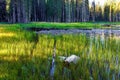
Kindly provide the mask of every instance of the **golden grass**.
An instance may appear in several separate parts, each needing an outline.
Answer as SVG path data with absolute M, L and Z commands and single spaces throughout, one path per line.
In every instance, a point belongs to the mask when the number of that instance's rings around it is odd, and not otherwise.
M 3 33 L 4 32 L 0 33 L 0 38 L 5 37 L 15 37 L 16 35 L 16 34 L 11 32 Z
M 2 49 L 4 50 L 0 50 L 0 55 L 3 54 L 7 53 L 7 49 Z
M 0 38 L 5 37 L 13 37 L 17 36 L 16 33 L 12 32 L 7 32 L 4 28 L 0 28 Z

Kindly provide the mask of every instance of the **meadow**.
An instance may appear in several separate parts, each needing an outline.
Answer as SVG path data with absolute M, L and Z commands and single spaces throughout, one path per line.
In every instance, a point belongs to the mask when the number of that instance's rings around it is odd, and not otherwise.
M 77 28 L 88 29 L 97 28 L 101 28 L 100 24 L 89 22 L 74 23 L 65 23 L 51 22 L 31 22 L 29 23 L 18 23 L 14 24 L 4 23 L 0 23 L 0 27 L 2 27 L 6 28 L 10 30 L 14 30 L 21 29 L 23 30 L 24 29 L 33 27 L 38 28 L 50 28 L 65 29 L 70 29 Z
M 95 28 L 93 29 L 98 28 L 104 28 L 104 27 L 100 25 L 120 25 L 120 23 L 118 22 L 80 22 L 70 23 L 66 23 L 52 22 L 35 22 L 23 23 L 19 23 L 13 24 L 7 23 L 3 22 L 5 23 L 0 23 L 0 27 L 2 27 L 12 30 L 20 29 L 24 29 L 33 27 L 40 28 L 50 28 L 65 29 L 72 29 L 76 28 L 83 29 L 92 29 Z
M 25 31 L 20 29 L 21 24 L 10 24 L 12 25 L 4 24 L 0 24 L 3 27 L 0 27 L 0 80 L 52 80 L 54 77 L 54 80 L 119 80 L 120 78 L 120 40 L 118 37 L 114 36 L 108 36 L 94 35 L 78 34 L 74 34 L 54 35 L 36 34 L 33 32 Z M 60 61 L 59 56 L 66 56 L 66 57 L 71 55 L 74 54 L 80 57 L 80 61 L 76 64 L 72 64 L 72 62 L 69 67 L 64 66 L 63 62 Z M 54 44 L 56 40 L 56 50 L 55 69 L 55 73 L 53 77 L 50 76 L 50 72 L 52 57 L 54 50 Z M 22 26 L 28 26 L 23 24 Z

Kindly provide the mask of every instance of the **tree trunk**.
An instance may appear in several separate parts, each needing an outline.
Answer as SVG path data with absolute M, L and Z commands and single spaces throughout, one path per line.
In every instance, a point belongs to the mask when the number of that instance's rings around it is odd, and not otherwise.
M 2 22 L 6 21 L 6 15 L 7 17 L 6 13 L 7 15 L 6 8 L 6 0 L 0 0 L 0 22 Z
M 17 5 L 17 20 L 20 24 L 21 20 L 21 19 L 20 12 L 21 14 L 20 8 L 21 4 L 21 0 L 18 0 Z
M 16 21 L 16 19 L 15 14 L 16 16 L 15 11 L 15 2 L 16 1 L 12 0 L 12 5 L 13 3 L 12 8 L 13 12 L 12 13 L 12 23 L 15 23 Z

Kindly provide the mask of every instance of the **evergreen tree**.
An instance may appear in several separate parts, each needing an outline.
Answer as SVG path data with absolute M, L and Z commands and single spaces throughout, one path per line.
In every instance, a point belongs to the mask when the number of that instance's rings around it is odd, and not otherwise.
M 92 13 L 91 11 L 92 17 L 92 21 L 95 22 L 95 9 L 96 5 L 95 7 L 95 1 L 93 1 L 92 4 Z
M 0 0 L 0 22 L 2 22 L 6 21 L 6 14 L 7 16 L 6 11 L 6 0 Z
M 91 6 L 89 9 L 89 0 L 0 0 L 0 22 L 3 21 L 7 21 L 13 23 L 25 23 L 33 21 L 43 21 L 60 22 L 79 22 L 94 21 L 92 22 L 99 21 L 120 21 L 120 8 L 119 10 L 120 1 L 114 0 L 116 1 L 110 0 L 108 0 L 104 6 L 100 6 L 98 2 L 98 4 L 95 4 L 95 1 L 93 1 Z
M 82 3 L 82 22 L 90 21 L 89 20 L 89 4 L 88 0 L 83 0 Z
M 104 10 L 104 21 L 109 21 L 109 16 L 110 10 L 110 6 L 106 4 Z
M 96 7 L 95 12 L 96 10 L 95 15 L 96 13 L 95 20 L 98 21 L 102 21 L 103 20 L 103 16 L 102 11 L 103 13 L 101 6 L 99 5 L 101 3 L 98 3 L 98 5 Z

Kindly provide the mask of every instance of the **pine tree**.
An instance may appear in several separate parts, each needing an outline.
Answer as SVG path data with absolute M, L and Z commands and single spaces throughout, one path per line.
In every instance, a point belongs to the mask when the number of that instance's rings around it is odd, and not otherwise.
M 82 22 L 90 21 L 89 20 L 89 4 L 88 0 L 83 0 L 82 3 Z
M 66 18 L 66 17 L 65 13 L 66 15 L 65 7 L 65 0 L 62 0 L 61 5 L 62 5 L 61 9 L 62 7 L 61 11 L 62 9 L 61 14 L 61 22 L 65 22 Z
M 95 1 L 93 1 L 92 4 L 92 21 L 95 22 Z
M 6 0 L 0 0 L 0 22 L 2 22 L 6 21 L 6 14 L 7 16 L 6 11 Z

